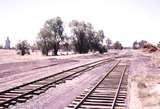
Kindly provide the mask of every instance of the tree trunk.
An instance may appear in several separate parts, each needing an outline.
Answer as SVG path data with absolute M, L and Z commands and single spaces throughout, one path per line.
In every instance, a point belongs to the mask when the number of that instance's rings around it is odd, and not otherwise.
M 54 55 L 58 56 L 56 55 L 58 55 L 59 43 L 58 41 L 54 46 Z
M 58 50 L 56 48 L 54 51 L 54 55 L 58 56 L 57 55 Z
M 21 54 L 22 56 L 25 55 L 25 50 L 21 50 Z
M 48 56 L 48 51 L 44 54 L 47 56 Z
M 42 54 L 48 56 L 48 53 L 50 51 L 45 48 L 42 49 Z

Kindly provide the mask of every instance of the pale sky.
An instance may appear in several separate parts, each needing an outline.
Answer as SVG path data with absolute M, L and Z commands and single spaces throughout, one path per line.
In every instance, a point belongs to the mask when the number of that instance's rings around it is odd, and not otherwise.
M 6 37 L 10 38 L 12 45 L 14 45 L 20 40 L 27 40 L 32 43 L 34 42 L 39 32 L 45 21 L 56 16 L 60 16 L 64 22 L 65 29 L 67 27 L 69 22 L 74 19 L 81 21 L 83 20 L 87 22 L 91 22 L 96 30 L 103 29 L 105 33 L 106 37 L 110 38 L 114 41 L 119 40 L 123 45 L 128 46 L 132 46 L 133 41 L 137 40 L 141 40 L 143 39 L 151 42 L 157 44 L 160 40 L 160 0 L 0 0 L 0 45 L 4 45 Z

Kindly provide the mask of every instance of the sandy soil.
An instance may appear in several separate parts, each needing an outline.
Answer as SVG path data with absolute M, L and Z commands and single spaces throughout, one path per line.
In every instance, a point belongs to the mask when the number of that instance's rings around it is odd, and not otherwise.
M 155 59 L 155 55 L 154 53 L 150 54 L 148 53 L 144 53 L 141 51 L 132 51 L 132 58 L 129 59 L 130 63 L 130 70 L 129 68 L 130 76 L 129 93 L 130 97 L 129 102 L 129 109 L 160 109 L 160 82 L 159 84 L 160 78 L 160 69 L 156 66 L 158 66 L 154 59 L 153 60 L 153 56 Z M 158 56 L 157 58 L 159 58 Z
M 49 75 L 55 74 L 58 72 L 71 68 L 84 64 L 88 63 L 101 59 L 109 57 L 109 56 L 107 55 L 111 53 L 104 54 L 106 55 L 94 54 L 81 54 L 65 56 L 56 56 L 48 57 L 39 55 L 37 56 L 31 55 L 33 56 L 20 56 L 15 54 L 15 51 L 8 52 L 10 51 L 6 50 L 0 50 L 1 54 L 1 56 L 0 58 L 3 58 L 4 62 L 2 60 L 0 63 L 0 91 L 22 84 L 28 82 L 33 81 L 33 80 L 48 76 Z M 111 52 L 112 54 L 115 52 Z M 27 60 L 24 59 L 28 58 L 27 59 Z
M 104 56 L 98 53 L 94 53 L 82 54 L 74 54 L 72 53 L 68 55 L 60 55 L 59 53 L 59 56 L 42 56 L 40 52 L 41 51 L 38 51 L 31 53 L 33 55 L 24 55 L 26 56 L 17 55 L 15 50 L 10 50 L 0 49 L 0 64 L 9 63 L 21 62 L 36 61 L 47 59 L 63 59 L 74 58 L 78 58 L 76 57 L 83 59 L 91 58 L 92 55 L 92 58 L 102 57 Z M 117 51 L 113 50 L 108 54 L 113 53 L 111 54 L 117 53 Z M 109 53 L 105 53 L 107 54 Z

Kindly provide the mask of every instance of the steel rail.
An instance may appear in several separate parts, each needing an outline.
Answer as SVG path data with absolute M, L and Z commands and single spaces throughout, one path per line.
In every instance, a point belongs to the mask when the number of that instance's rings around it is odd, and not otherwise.
M 73 73 L 61 78 L 57 80 L 54 80 L 50 82 L 40 86 L 39 87 L 32 90 L 28 90 L 25 92 L 19 95 L 17 94 L 18 95 L 14 97 L 10 97 L 10 99 L 0 103 L 0 107 L 4 107 L 6 105 L 4 104 L 9 104 L 13 101 L 17 101 L 20 98 L 25 98 L 26 95 L 30 95 L 31 93 L 33 96 L 33 93 L 39 90 L 43 90 L 43 88 L 47 88 L 48 86 L 53 84 L 57 82 L 65 79 L 76 74 L 86 70 L 90 68 L 94 68 L 96 66 L 97 68 L 97 65 L 100 65 L 106 62 L 112 61 L 112 59 L 108 58 L 107 59 L 103 59 L 98 61 L 93 62 L 83 65 L 73 68 L 60 72 L 56 74 L 45 77 L 31 82 L 11 88 L 2 92 L 0 92 L 0 98 L 7 93 L 13 93 L 9 91 L 13 91 L 17 89 L 24 91 L 23 90 L 19 88 L 28 87 L 26 86 L 31 85 L 37 82 L 43 81 L 43 80 L 54 77 L 54 76 L 59 75 L 66 72 L 82 67 L 85 67 L 81 70 L 76 72 L 76 71 Z
M 116 100 L 120 89 L 123 78 L 127 68 L 127 65 L 126 65 L 120 79 L 116 93 L 114 97 L 113 103 L 112 104 L 111 109 L 115 109 Z
M 107 74 L 103 76 L 105 77 L 101 77 L 103 78 L 91 89 L 89 93 L 85 95 L 83 99 L 74 107 L 74 109 L 78 109 L 83 103 L 88 96 L 98 87 L 96 86 L 99 86 L 103 81 L 113 70 L 120 62 L 119 60 L 117 63 L 116 61 L 116 64 L 112 66 L 112 68 L 106 73 Z
M 47 76 L 33 81 L 31 82 L 26 83 L 21 85 L 16 86 L 7 90 L 3 91 L 0 92 L 0 95 L 11 90 L 15 89 L 19 87 L 22 87 L 26 85 L 31 84 L 35 82 L 37 82 L 51 77 L 64 73 L 75 69 L 89 65 L 103 61 L 105 60 L 103 59 L 101 60 L 100 60 L 86 64 L 75 67 L 70 69 L 59 72 L 58 73 Z M 111 58 L 104 59 L 107 61 L 111 61 L 112 60 L 108 60 Z
M 126 106 L 127 87 L 127 82 L 128 78 L 127 69 L 128 65 L 119 64 L 120 62 L 112 66 L 109 70 L 91 89 L 85 91 L 79 96 L 77 96 L 75 100 L 67 107 L 64 109 L 85 109 L 83 108 L 104 109 L 124 109 Z

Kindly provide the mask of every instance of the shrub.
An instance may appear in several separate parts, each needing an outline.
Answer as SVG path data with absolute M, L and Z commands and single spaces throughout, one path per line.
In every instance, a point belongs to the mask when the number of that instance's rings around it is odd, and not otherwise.
M 29 50 L 30 48 L 30 47 L 29 43 L 25 40 L 24 40 L 20 42 L 16 45 L 17 50 L 19 50 L 17 54 L 25 55 L 26 54 L 30 54 Z

